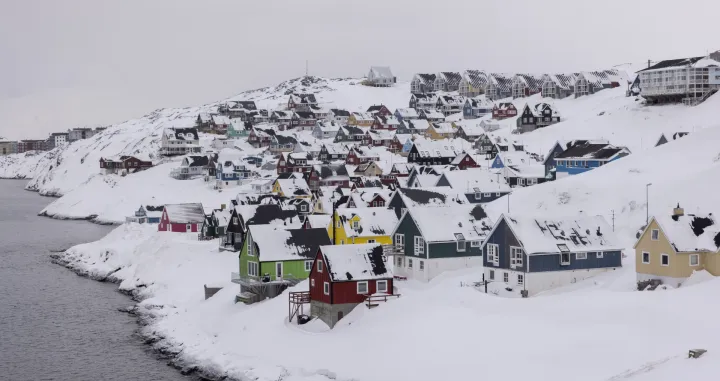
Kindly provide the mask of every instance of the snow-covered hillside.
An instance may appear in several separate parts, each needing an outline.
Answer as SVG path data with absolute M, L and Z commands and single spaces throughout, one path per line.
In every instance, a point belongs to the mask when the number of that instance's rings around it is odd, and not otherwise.
M 98 242 L 76 246 L 60 257 L 62 262 L 80 272 L 121 281 L 120 287 L 143 299 L 137 310 L 140 315 L 152 321 L 142 332 L 157 341 L 155 346 L 177 354 L 186 368 L 198 367 L 220 378 L 299 381 L 356 380 L 368 381 L 411 380 L 421 381 L 495 379 L 512 380 L 594 381 L 629 380 L 677 381 L 683 379 L 702 381 L 715 380 L 720 372 L 717 352 L 720 348 L 720 333 L 712 328 L 718 304 L 711 302 L 720 289 L 720 280 L 705 277 L 673 291 L 636 292 L 633 260 L 626 260 L 622 269 L 529 299 L 509 299 L 488 294 L 468 285 L 479 280 L 481 268 L 448 273 L 426 284 L 409 281 L 396 283 L 402 296 L 372 309 L 356 308 L 331 331 L 317 320 L 300 327 L 287 323 L 288 301 L 286 294 L 252 306 L 232 303 L 239 287 L 229 281 L 229 275 L 238 265 L 236 253 L 218 252 L 215 241 L 193 242 L 182 235 L 156 231 L 155 226 L 123 225 Z M 225 287 L 211 299 L 203 300 L 203 286 L 207 284 Z M 709 352 L 698 360 L 685 359 L 688 348 L 706 348 Z M 289 291 L 308 289 L 305 281 Z
M 21 154 L 0 156 L 0 179 L 31 179 L 43 169 L 48 167 L 55 158 L 57 152 L 52 153 L 31 151 Z

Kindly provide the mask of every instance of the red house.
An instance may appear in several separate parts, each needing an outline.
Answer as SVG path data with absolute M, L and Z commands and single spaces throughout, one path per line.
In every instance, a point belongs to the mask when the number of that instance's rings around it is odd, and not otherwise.
M 386 106 L 381 104 L 382 105 L 376 105 L 370 106 L 367 110 L 367 112 L 373 114 L 373 115 L 390 116 L 392 115 L 392 113 Z
M 450 164 L 458 167 L 458 169 L 463 170 L 470 168 L 478 168 L 479 166 L 475 160 L 467 153 L 462 153 L 457 156 L 453 160 Z
M 366 148 L 362 147 L 354 147 L 349 150 L 346 159 L 346 164 L 353 165 L 358 165 L 367 163 L 371 161 L 379 161 L 379 156 Z
M 363 303 L 370 298 L 374 300 L 378 298 L 384 299 L 393 294 L 393 277 L 380 244 L 356 244 L 348 245 L 320 246 L 309 275 L 310 283 L 310 293 L 311 315 L 317 317 L 332 328 L 340 320 L 358 305 Z
M 148 160 L 142 160 L 134 156 L 121 156 L 117 158 L 100 158 L 100 168 L 104 170 L 106 174 L 116 173 L 125 174 L 137 172 L 154 166 L 152 162 Z
M 512 103 L 508 102 L 504 102 L 493 106 L 492 113 L 493 118 L 499 120 L 517 116 L 518 115 L 518 111 Z
M 199 232 L 204 222 L 205 218 L 204 210 L 202 204 L 198 203 L 189 203 L 185 204 L 169 204 L 165 205 L 157 231 L 180 232 Z

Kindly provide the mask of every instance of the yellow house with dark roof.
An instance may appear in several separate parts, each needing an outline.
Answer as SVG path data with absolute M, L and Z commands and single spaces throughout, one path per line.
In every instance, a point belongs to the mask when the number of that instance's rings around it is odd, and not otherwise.
M 378 243 L 385 245 L 392 245 L 392 240 L 391 235 L 398 221 L 396 214 L 392 209 L 378 208 L 342 208 L 336 210 L 333 220 L 328 226 L 328 233 L 332 242 L 337 245 L 348 244 L 355 244 Z

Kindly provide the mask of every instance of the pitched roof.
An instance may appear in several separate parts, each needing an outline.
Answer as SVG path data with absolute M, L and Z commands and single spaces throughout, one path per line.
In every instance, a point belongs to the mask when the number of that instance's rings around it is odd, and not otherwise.
M 202 167 L 208 165 L 210 159 L 206 156 L 202 156 L 198 155 L 199 156 L 186 156 L 183 160 L 183 164 L 188 163 L 186 164 L 190 167 Z
M 492 84 L 500 90 L 505 92 L 509 92 L 511 87 L 512 81 L 512 75 L 508 74 L 496 73 L 491 73 L 488 78 L 488 84 Z
M 252 236 L 252 240 L 259 249 L 260 254 L 259 258 L 261 262 L 312 259 L 315 255 L 320 246 L 331 244 L 326 228 L 315 228 L 307 229 L 297 228 L 291 229 L 278 225 L 251 225 L 248 230 Z
M 566 248 L 571 252 L 608 251 L 622 250 L 623 246 L 617 240 L 610 227 L 602 216 L 587 216 L 547 219 L 543 217 L 532 217 L 525 215 L 503 215 L 496 225 L 496 228 L 501 220 L 505 220 L 528 255 L 539 254 L 554 254 L 559 253 Z
M 376 208 L 343 208 L 337 210 L 338 215 L 344 227 L 348 237 L 386 236 L 390 235 L 398 221 L 395 213 L 392 209 Z M 353 228 L 349 220 L 356 216 L 360 218 L 358 229 Z
M 542 75 L 526 74 L 517 74 L 513 79 L 513 81 L 518 81 L 524 84 L 532 91 L 539 91 L 541 87 L 542 83 Z
M 556 159 L 576 159 L 574 158 L 609 160 L 621 153 L 631 153 L 626 147 L 616 147 L 604 141 L 577 140 L 570 143 L 568 148 L 556 156 Z
M 420 230 L 426 242 L 444 242 L 461 240 L 472 241 L 483 241 L 493 228 L 493 222 L 487 215 L 481 205 L 477 204 L 468 204 L 466 205 L 461 205 L 438 207 L 419 207 L 409 208 L 408 212 Z
M 278 178 L 277 181 L 280 188 L 286 197 L 310 195 L 310 189 L 307 183 L 304 178 L 294 178 L 282 179 Z
M 468 203 L 467 198 L 460 192 L 448 187 L 428 187 L 426 188 L 398 188 L 395 194 L 401 196 L 406 206 L 440 206 L 466 204 Z
M 340 178 L 346 178 L 348 175 L 347 167 L 343 164 L 331 164 L 327 165 L 314 165 L 312 170 L 318 173 L 321 179 L 327 180 L 333 177 Z
M 543 77 L 543 81 L 550 81 L 554 83 L 558 87 L 565 89 L 571 89 L 576 79 L 577 74 L 548 74 Z
M 418 79 L 420 81 L 425 85 L 427 85 L 432 86 L 435 80 L 436 76 L 437 75 L 433 74 L 417 73 L 419 74 L 415 74 L 414 79 Z
M 483 88 L 487 85 L 488 79 L 488 75 L 484 71 L 476 70 L 467 70 L 463 72 L 463 76 L 468 83 L 475 88 Z
M 398 108 L 397 110 L 396 108 L 396 113 L 400 115 L 403 118 L 415 118 L 419 117 L 417 111 L 413 108 Z
M 235 210 L 243 219 L 246 225 L 255 225 L 282 224 L 299 222 L 297 211 L 295 208 L 284 208 L 276 203 L 272 204 L 268 203 L 269 204 L 253 205 L 241 205 L 235 206 Z
M 384 66 L 373 66 L 370 68 L 370 72 L 377 78 L 386 78 L 390 79 L 394 78 L 394 77 L 391 71 L 390 67 Z
M 666 68 L 685 66 L 694 64 L 699 61 L 706 57 L 702 56 L 700 57 L 695 57 L 675 59 L 665 60 L 659 62 L 647 68 L 637 71 L 637 73 L 661 69 L 668 69 Z
M 464 150 L 460 147 L 455 147 L 452 141 L 446 139 L 440 140 L 424 140 L 417 139 L 413 143 L 418 152 L 418 153 L 421 158 L 454 158 Z
M 379 279 L 389 279 L 393 277 L 390 267 L 387 265 L 381 244 L 354 244 L 352 245 L 332 245 L 320 247 L 320 251 L 326 263 L 332 281 L 357 281 Z
M 720 226 L 715 225 L 713 213 L 705 215 L 689 214 L 675 217 L 668 215 L 655 216 L 653 217 L 660 227 L 668 240 L 677 252 L 716 251 L 720 245 Z
M 198 203 L 188 203 L 184 204 L 166 204 L 164 209 L 167 214 L 168 220 L 172 223 L 179 223 L 183 224 L 194 223 L 203 223 L 205 218 L 204 210 L 202 204 Z
M 460 73 L 456 72 L 440 72 L 438 75 L 442 77 L 446 82 L 447 86 L 451 87 L 453 86 L 457 87 L 462 79 L 462 75 Z
M 511 192 L 510 187 L 504 177 L 482 168 L 470 168 L 465 170 L 451 171 L 445 172 L 442 176 L 447 180 L 451 187 L 457 191 L 468 193 L 487 192 Z
M 346 110 L 340 109 L 330 109 L 330 112 L 336 117 L 348 117 L 350 116 L 350 112 Z
M 164 130 L 167 137 L 173 138 L 177 140 L 199 140 L 198 132 L 196 128 L 168 128 Z
M 290 96 L 293 101 L 297 104 L 316 104 L 317 102 L 316 98 L 314 94 L 291 94 Z

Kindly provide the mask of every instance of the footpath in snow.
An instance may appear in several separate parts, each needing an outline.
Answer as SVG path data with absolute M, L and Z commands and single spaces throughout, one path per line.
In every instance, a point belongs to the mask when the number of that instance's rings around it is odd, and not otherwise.
M 720 350 L 720 332 L 714 329 L 713 317 L 720 312 L 718 303 L 710 303 L 720 290 L 720 279 L 701 279 L 682 289 L 648 292 L 636 292 L 633 261 L 626 262 L 624 268 L 548 294 L 526 299 L 510 299 L 485 294 L 473 287 L 461 286 L 479 280 L 482 268 L 446 274 L 426 285 L 410 281 L 399 284 L 401 297 L 371 310 L 359 306 L 331 331 L 317 320 L 300 327 L 287 322 L 287 295 L 249 306 L 233 303 L 239 286 L 231 283 L 229 273 L 237 269 L 237 253 L 217 251 L 217 241 L 197 242 L 180 233 L 156 232 L 156 226 L 122 225 L 97 242 L 74 246 L 57 259 L 76 271 L 93 277 L 117 281 L 121 290 L 132 293 L 139 301 L 137 311 L 149 323 L 142 332 L 157 341 L 154 346 L 176 354 L 185 367 L 200 367 L 207 374 L 241 380 L 351 380 L 374 381 L 401 380 L 465 380 L 490 379 L 575 381 L 580 380 L 638 380 L 673 381 L 688 379 L 695 381 L 716 380 L 720 367 L 716 352 Z M 709 353 L 699 360 L 685 360 L 686 350 L 698 347 L 708 349 Z M 218 294 L 204 301 L 203 288 L 204 284 L 224 287 Z M 308 288 L 305 281 L 290 291 Z

